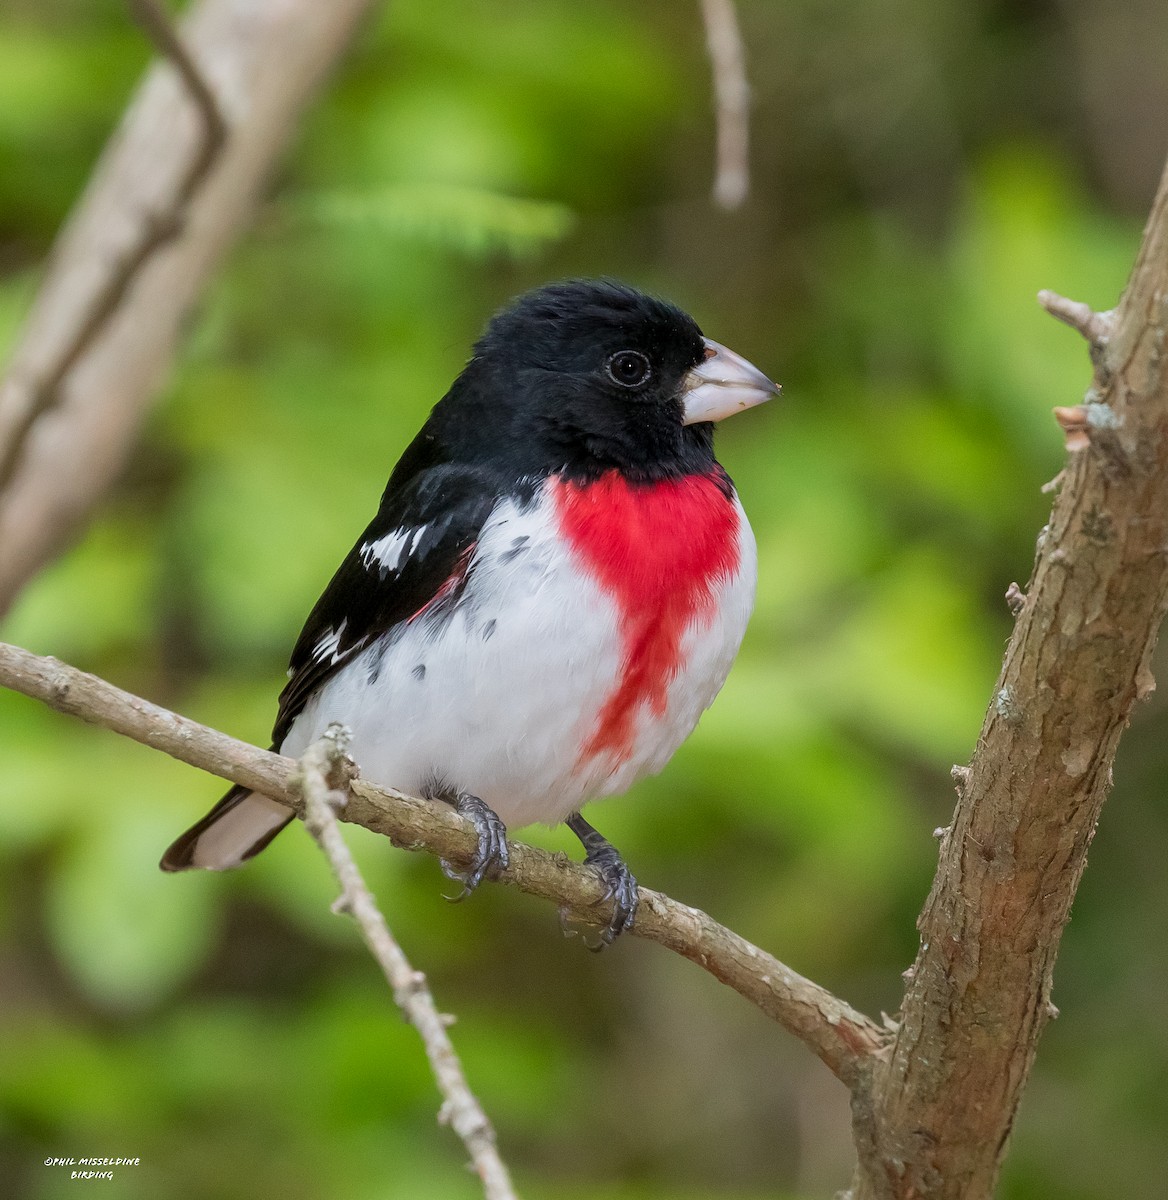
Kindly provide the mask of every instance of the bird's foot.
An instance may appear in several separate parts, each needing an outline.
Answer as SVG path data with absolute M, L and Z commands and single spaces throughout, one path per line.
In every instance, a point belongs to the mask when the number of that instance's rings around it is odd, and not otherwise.
M 609 945 L 622 933 L 633 927 L 639 902 L 639 891 L 637 881 L 615 847 L 577 813 L 567 819 L 568 826 L 580 840 L 586 852 L 585 864 L 595 867 L 606 886 L 605 894 L 595 903 L 612 902 L 612 914 L 608 924 L 600 930 L 599 941 L 594 943 L 585 942 L 591 950 L 598 951 Z
M 459 870 L 446 860 L 441 860 L 441 867 L 448 878 L 462 884 L 462 890 L 458 895 L 446 898 L 458 903 L 473 893 L 484 878 L 494 878 L 509 866 L 509 853 L 506 838 L 506 827 L 496 813 L 481 798 L 461 792 L 453 803 L 457 812 L 472 823 L 478 836 L 477 849 L 466 870 Z

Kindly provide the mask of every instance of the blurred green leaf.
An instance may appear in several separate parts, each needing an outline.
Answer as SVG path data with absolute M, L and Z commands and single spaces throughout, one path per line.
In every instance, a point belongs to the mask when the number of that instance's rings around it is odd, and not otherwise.
M 799 674 L 808 681 L 810 694 L 818 705 L 932 761 L 963 758 L 973 745 L 1000 661 L 991 642 L 981 634 L 971 596 L 954 582 L 958 564 L 935 552 L 909 552 L 873 581 L 869 593 L 800 666 Z M 954 628 L 966 631 L 963 638 L 953 637 Z
M 561 240 L 571 229 L 574 217 L 564 205 L 518 197 L 474 187 L 435 183 L 393 184 L 374 191 L 337 191 L 305 196 L 294 203 L 294 210 L 305 215 L 310 221 L 327 227 L 364 228 L 396 238 L 418 238 L 480 259 L 499 254 L 517 258 L 530 257 L 549 244 Z
M 108 748 L 91 747 L 87 756 L 89 783 L 75 783 L 77 807 L 53 874 L 46 909 L 54 944 L 76 981 L 100 1004 L 114 1010 L 139 1011 L 161 1000 L 178 981 L 203 961 L 216 933 L 213 898 L 216 890 L 214 877 L 194 875 L 175 880 L 157 869 L 157 859 L 176 831 L 172 811 L 153 802 L 178 772 L 163 760 L 144 754 L 132 763 L 120 760 L 116 777 L 101 768 L 101 759 L 111 757 Z

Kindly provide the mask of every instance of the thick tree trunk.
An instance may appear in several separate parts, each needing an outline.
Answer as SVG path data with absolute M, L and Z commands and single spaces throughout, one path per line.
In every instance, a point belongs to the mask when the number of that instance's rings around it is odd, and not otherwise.
M 891 1053 L 874 1061 L 869 1086 L 857 1094 L 854 1106 L 862 1160 L 853 1200 L 983 1200 L 991 1194 L 1041 1031 L 1049 1018 L 1052 968 L 1111 775 L 1116 749 L 1133 707 L 1153 686 L 1149 663 L 1168 599 L 1168 373 L 1163 350 L 1168 326 L 1168 174 L 1166 170 L 1131 280 L 1114 317 L 1089 314 L 1052 297 L 1046 302 L 1090 338 L 1097 371 L 1084 407 L 1060 411 L 1073 452 L 1049 525 L 1040 534 L 1036 563 L 971 766 L 955 770 L 960 796 L 952 826 L 942 839 L 939 871 L 918 924 L 922 940 Z

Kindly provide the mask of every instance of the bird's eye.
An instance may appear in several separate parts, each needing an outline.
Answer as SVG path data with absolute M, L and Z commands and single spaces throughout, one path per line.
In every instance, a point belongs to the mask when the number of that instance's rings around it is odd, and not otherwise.
M 646 356 L 636 351 L 626 350 L 612 355 L 606 365 L 607 372 L 612 380 L 622 387 L 633 388 L 642 385 L 649 379 L 651 372 L 650 362 Z

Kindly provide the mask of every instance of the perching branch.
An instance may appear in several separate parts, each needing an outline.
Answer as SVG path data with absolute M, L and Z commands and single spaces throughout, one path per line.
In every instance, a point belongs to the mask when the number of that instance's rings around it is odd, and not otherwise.
M 1012 596 L 1016 625 L 971 764 L 955 775 L 959 797 L 951 827 L 943 832 L 937 876 L 918 925 L 921 941 L 891 1055 L 871 1060 L 872 1079 L 855 1097 L 854 1114 L 861 1164 L 852 1200 L 989 1200 L 1043 1027 L 1056 1013 L 1050 1001 L 1053 965 L 1111 777 L 1117 746 L 1135 704 L 1155 687 L 1148 665 L 1168 602 L 1168 366 L 1162 350 L 1168 333 L 1168 173 L 1166 169 L 1131 279 L 1113 319 L 1047 292 L 1039 298 L 1045 307 L 1091 341 L 1096 374 L 1085 404 L 1059 412 L 1072 455 L 1049 523 L 1039 536 L 1035 566 L 1026 592 Z
M 494 1129 L 468 1084 L 447 1031 L 447 1023 L 437 1009 L 424 975 L 413 968 L 392 934 L 345 843 L 335 815 L 346 806 L 346 794 L 330 786 L 330 778 L 342 763 L 348 735 L 336 725 L 302 755 L 293 783 L 304 799 L 304 824 L 325 853 L 342 890 L 333 910 L 351 914 L 359 925 L 363 939 L 391 985 L 396 1003 L 419 1033 L 444 1102 L 439 1116 L 442 1123 L 449 1123 L 464 1144 L 481 1181 L 486 1200 L 517 1200 L 507 1169 L 497 1149 Z
M 739 26 L 734 0 L 700 0 L 713 76 L 716 123 L 716 173 L 712 198 L 723 208 L 732 210 L 741 206 L 749 193 L 749 119 L 750 91 L 746 73 L 744 46 Z
M 886 1041 L 885 1029 L 702 912 L 644 888 L 633 933 L 656 942 L 697 963 L 806 1043 L 841 1080 L 853 1087 Z M 62 712 L 125 735 L 217 776 L 258 790 L 303 814 L 303 803 L 294 783 L 297 762 L 239 741 L 123 691 L 106 682 L 55 660 L 0 642 L 0 684 L 37 699 Z M 341 819 L 380 833 L 402 848 L 427 852 L 462 866 L 468 864 L 478 844 L 473 828 L 447 804 L 408 796 L 356 779 Z M 553 902 L 581 921 L 597 923 L 608 918 L 601 908 L 605 888 L 594 870 L 521 843 L 510 843 L 510 866 L 500 880 Z
M 338 59 L 369 0 L 196 0 L 176 34 L 153 0 L 130 0 L 167 60 L 151 68 L 55 246 L 44 279 L 0 385 L 0 615 L 8 608 L 24 583 L 63 547 L 121 470 L 169 365 L 179 333 L 206 282 L 247 221 L 261 188 L 322 76 Z

